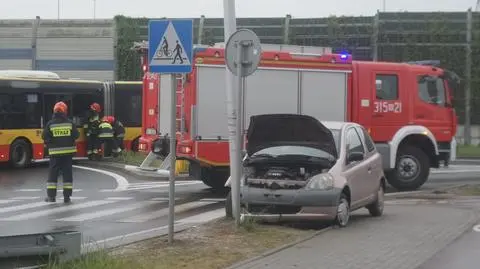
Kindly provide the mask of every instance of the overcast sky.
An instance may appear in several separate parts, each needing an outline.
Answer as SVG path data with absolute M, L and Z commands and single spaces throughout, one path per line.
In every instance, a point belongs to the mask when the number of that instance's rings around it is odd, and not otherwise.
M 378 10 L 383 8 L 383 0 L 250 0 L 236 0 L 237 17 L 280 17 L 290 14 L 294 17 L 323 17 L 331 15 L 360 15 L 371 16 Z M 223 0 L 96 0 L 96 18 L 111 18 L 116 15 L 121 14 L 128 16 L 153 18 L 160 17 L 183 18 L 199 17 L 203 14 L 207 17 L 223 17 Z M 85 19 L 94 17 L 94 0 L 0 0 L 0 19 L 23 19 L 38 16 L 45 19 L 57 19 L 57 3 L 60 1 L 60 18 L 70 19 L 77 18 Z M 465 11 L 470 7 L 475 8 L 476 0 L 386 0 L 386 11 Z

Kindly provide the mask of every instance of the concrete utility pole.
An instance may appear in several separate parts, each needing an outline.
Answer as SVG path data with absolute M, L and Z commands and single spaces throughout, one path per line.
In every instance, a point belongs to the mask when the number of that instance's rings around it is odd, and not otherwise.
M 230 174 L 232 182 L 232 209 L 237 227 L 240 223 L 240 209 L 238 206 L 239 190 L 236 175 L 238 175 L 238 164 L 241 160 L 238 159 L 237 151 L 241 150 L 241 148 L 237 148 L 236 141 L 237 135 L 236 122 L 237 124 L 238 111 L 235 111 L 234 102 L 234 90 L 236 86 L 235 76 L 230 72 L 227 66 L 225 68 L 226 83 L 225 87 L 226 93 L 226 107 L 228 119 L 229 140 L 230 158 Z M 230 37 L 236 30 L 235 0 L 223 0 L 224 8 L 224 33 L 225 45 Z

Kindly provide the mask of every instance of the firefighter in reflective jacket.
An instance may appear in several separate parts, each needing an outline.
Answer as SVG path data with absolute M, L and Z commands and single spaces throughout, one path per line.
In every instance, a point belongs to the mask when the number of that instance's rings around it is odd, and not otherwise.
M 92 103 L 89 108 L 87 115 L 87 122 L 83 125 L 86 138 L 87 154 L 89 159 L 93 159 L 93 156 L 99 154 L 101 144 L 98 138 L 98 126 L 100 123 L 100 118 L 101 106 L 97 103 Z
M 100 139 L 101 143 L 105 143 L 103 144 L 110 146 L 108 147 L 104 147 L 111 149 L 114 136 L 114 131 L 112 125 L 108 122 L 107 117 L 103 117 L 98 127 L 98 139 Z M 109 153 L 111 152 L 104 152 L 104 156 L 109 156 L 110 154 Z
M 115 157 L 119 155 L 123 149 L 123 143 L 125 135 L 125 129 L 122 123 L 114 117 L 112 116 L 106 116 L 106 121 L 111 124 L 112 127 L 114 132 L 114 136 L 112 142 L 112 149 L 114 156 Z
M 72 161 L 73 155 L 77 152 L 75 140 L 79 138 L 79 133 L 74 123 L 67 118 L 68 106 L 63 102 L 57 102 L 53 109 L 53 117 L 46 125 L 42 134 L 42 138 L 47 147 L 50 160 L 47 184 L 47 195 L 46 202 L 55 202 L 56 200 L 58 176 L 61 171 L 63 178 L 63 194 L 65 203 L 69 203 L 73 190 Z

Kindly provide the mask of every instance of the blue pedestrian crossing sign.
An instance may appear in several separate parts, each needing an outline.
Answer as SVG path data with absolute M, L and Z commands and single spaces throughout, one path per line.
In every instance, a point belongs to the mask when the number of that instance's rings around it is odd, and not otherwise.
M 149 71 L 155 73 L 168 73 L 172 74 L 179 73 L 189 73 L 192 71 L 193 53 L 193 20 L 189 19 L 175 19 L 171 20 L 149 20 L 149 52 Z

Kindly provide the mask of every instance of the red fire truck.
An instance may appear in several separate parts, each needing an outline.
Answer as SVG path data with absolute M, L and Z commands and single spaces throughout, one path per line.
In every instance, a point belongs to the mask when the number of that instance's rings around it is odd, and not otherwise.
M 456 83 L 454 74 L 430 62 L 399 63 L 360 61 L 353 61 L 349 54 L 305 54 L 279 50 L 264 50 L 259 69 L 244 80 L 244 126 L 248 127 L 250 115 L 270 113 L 297 113 L 311 115 L 321 120 L 346 121 L 357 122 L 367 128 L 383 158 L 383 163 L 388 182 L 398 190 L 414 190 L 423 185 L 428 178 L 431 168 L 439 168 L 439 163 L 445 155 L 452 160 L 456 155 L 452 146 L 456 132 L 456 115 L 452 105 L 452 91 Z M 225 104 L 225 74 L 224 49 L 220 46 L 208 47 L 195 48 L 193 71 L 179 80 L 177 112 L 177 159 L 189 160 L 189 174 L 214 188 L 222 188 L 229 175 L 229 159 L 227 118 Z M 158 88 L 169 89 L 170 77 L 151 75 L 147 72 L 144 79 L 143 126 L 144 135 L 140 141 L 140 150 L 148 151 L 168 147 L 168 141 L 165 137 L 169 124 L 169 90 L 158 92 Z

